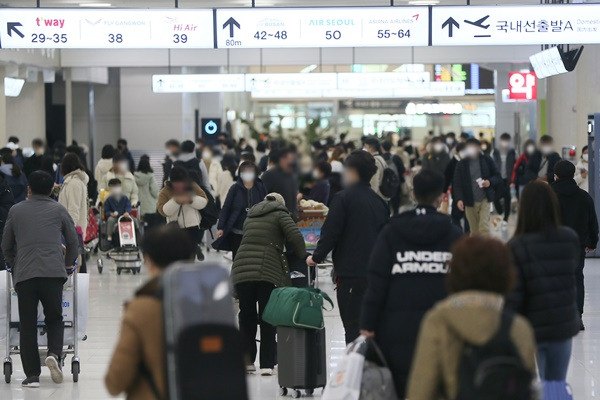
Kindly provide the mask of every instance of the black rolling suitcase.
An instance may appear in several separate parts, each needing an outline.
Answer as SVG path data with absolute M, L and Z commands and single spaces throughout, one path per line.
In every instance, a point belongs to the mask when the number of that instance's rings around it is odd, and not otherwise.
M 241 336 L 236 326 L 229 272 L 217 263 L 188 263 L 182 262 L 172 266 L 164 273 L 162 282 L 165 331 L 168 400 L 248 400 L 244 352 Z
M 326 335 L 325 328 L 320 330 L 310 329 L 304 329 L 279 326 L 277 330 L 277 350 L 278 372 L 278 381 L 280 388 L 280 395 L 284 396 L 288 394 L 288 389 L 293 389 L 292 398 L 301 398 L 301 390 L 305 391 L 307 395 L 312 395 L 315 389 L 325 387 L 327 378 L 326 355 Z M 307 274 L 308 281 L 312 282 L 311 286 L 315 287 L 316 279 L 310 280 L 313 268 L 308 268 Z

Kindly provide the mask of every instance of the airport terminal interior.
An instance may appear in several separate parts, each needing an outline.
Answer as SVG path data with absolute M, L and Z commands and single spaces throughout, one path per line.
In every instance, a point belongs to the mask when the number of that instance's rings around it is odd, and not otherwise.
M 317 277 L 313 283 L 334 301 L 323 312 L 325 339 L 325 378 L 350 386 L 339 367 L 347 364 L 348 312 L 357 318 L 363 303 L 350 299 L 354 289 L 380 276 L 366 270 L 383 259 L 370 251 L 386 239 L 384 225 L 350 233 L 353 220 L 375 213 L 373 200 L 388 207 L 389 215 L 406 212 L 420 216 L 437 211 L 423 208 L 420 184 L 427 177 L 441 221 L 468 236 L 505 243 L 524 235 L 527 215 L 519 214 L 529 187 L 571 180 L 586 206 L 567 206 L 550 190 L 555 207 L 575 213 L 588 206 L 585 222 L 589 243 L 581 243 L 564 267 L 571 270 L 566 282 L 556 278 L 541 293 L 566 293 L 578 326 L 564 340 L 573 346 L 566 376 L 543 379 L 571 387 L 572 396 L 546 398 L 584 400 L 600 397 L 600 250 L 596 250 L 600 204 L 600 111 L 600 0 L 0 0 L 0 226 L 6 225 L 1 247 L 13 276 L 0 267 L 0 359 L 5 379 L 0 385 L 0 399 L 222 399 L 217 395 L 173 395 L 173 376 L 158 375 L 160 398 L 144 373 L 113 397 L 104 381 L 123 330 L 124 307 L 156 273 L 156 258 L 172 257 L 168 248 L 149 263 L 149 250 L 140 244 L 169 221 L 190 236 L 199 267 L 220 264 L 236 285 L 231 314 L 237 333 L 239 309 L 248 310 L 234 270 L 248 267 L 257 256 L 248 247 L 261 245 L 258 270 L 272 268 L 267 252 L 273 251 L 283 284 L 268 281 L 269 290 L 292 283 L 306 292 L 313 251 Z M 37 236 L 48 227 L 44 220 L 24 234 L 15 227 L 18 211 L 39 200 L 34 184 L 53 178 L 52 197 L 63 205 L 79 232 L 63 223 L 53 238 L 65 248 L 61 261 L 76 251 L 78 290 L 65 284 L 62 302 L 65 336 L 64 382 L 55 384 L 56 361 L 41 350 L 41 376 L 28 384 L 22 360 L 20 313 L 26 308 L 12 286 L 21 286 L 27 251 L 50 263 L 44 240 L 24 250 L 22 235 Z M 230 399 L 266 400 L 308 396 L 333 400 L 322 383 L 282 391 L 285 363 L 292 355 L 277 347 L 275 366 L 257 364 L 246 374 L 247 396 Z M 437 262 L 404 264 L 399 249 L 386 272 L 391 282 L 423 273 Z M 271 206 L 292 224 L 251 236 L 250 224 Z M 544 267 L 525 285 L 523 273 L 514 275 L 523 294 L 552 274 Z M 335 251 L 342 248 L 365 260 L 352 275 L 344 276 L 349 256 Z M 537 320 L 524 312 L 528 340 L 540 339 Z M 414 323 L 414 338 L 426 310 L 416 318 L 389 322 L 403 329 Z M 410 307 L 413 298 L 398 291 L 385 294 L 380 305 L 394 297 Z M 40 340 L 51 340 L 40 310 L 36 330 Z M 296 232 L 304 240 L 305 256 L 292 255 Z M 574 281 L 580 259 L 584 260 L 585 289 Z M 440 269 L 450 274 L 451 247 L 447 244 Z M 378 168 L 365 179 L 361 168 L 366 156 Z M 285 185 L 270 184 L 269 172 L 277 170 Z M 548 392 L 537 372 L 530 379 L 540 391 Z M 375 331 L 375 342 L 380 343 L 385 357 L 394 357 Z M 158 348 L 166 372 L 176 369 Z M 430 225 L 431 237 L 439 237 L 440 225 Z M 355 283 L 343 298 L 344 280 Z M 471 199 L 460 197 L 459 186 L 466 187 Z M 339 399 L 365 399 L 354 392 Z M 255 339 L 260 349 L 263 321 Z M 354 215 L 340 209 L 354 203 Z M 74 251 L 70 239 L 76 232 L 78 245 Z M 455 387 L 443 396 L 457 399 Z M 9 192 L 11 211 L 2 203 Z M 418 225 L 409 229 L 417 236 L 423 229 Z M 544 207 L 531 205 L 531 216 Z M 457 385 L 455 375 L 443 381 Z M 369 193 L 352 192 L 362 185 Z M 553 302 L 556 319 L 561 305 Z M 438 290 L 423 286 L 422 294 Z M 254 296 L 265 295 L 259 285 Z M 418 400 L 439 398 L 413 395 Z

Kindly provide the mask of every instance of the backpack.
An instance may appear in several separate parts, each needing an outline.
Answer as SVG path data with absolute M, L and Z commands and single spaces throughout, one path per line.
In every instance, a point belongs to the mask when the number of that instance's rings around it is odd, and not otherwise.
M 533 398 L 532 389 L 532 374 L 525 367 L 518 352 L 511 339 L 509 332 L 515 315 L 505 309 L 502 313 L 498 331 L 488 342 L 480 346 L 465 343 L 462 353 L 458 373 L 458 380 L 459 386 L 457 400 L 529 400 Z
M 216 202 L 209 189 L 201 185 L 200 184 L 201 189 L 205 192 L 208 202 L 204 209 L 200 210 L 201 217 L 200 228 L 203 230 L 210 230 L 217 222 L 219 215 L 219 210 L 217 206 Z
M 395 196 L 398 192 L 400 186 L 400 182 L 399 173 L 397 168 L 392 159 L 387 161 L 383 160 L 385 164 L 382 179 L 380 186 L 380 191 L 383 196 L 390 198 Z

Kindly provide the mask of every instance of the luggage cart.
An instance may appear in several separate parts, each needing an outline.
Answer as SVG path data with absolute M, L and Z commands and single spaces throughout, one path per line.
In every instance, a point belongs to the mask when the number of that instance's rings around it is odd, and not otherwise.
M 72 321 L 63 321 L 65 330 L 71 329 L 73 332 L 72 341 L 67 341 L 67 335 L 65 335 L 65 339 L 61 362 L 62 366 L 64 366 L 67 355 L 72 355 L 71 364 L 71 371 L 74 382 L 78 382 L 80 368 L 78 326 L 78 320 L 77 316 L 78 308 L 77 283 L 77 268 L 68 279 L 64 286 L 63 293 L 67 290 L 72 290 L 73 294 Z M 3 370 L 5 382 L 10 384 L 13 371 L 13 361 L 11 356 L 20 354 L 20 346 L 18 334 L 20 327 L 20 323 L 15 321 L 11 321 L 13 288 L 12 287 L 12 275 L 7 272 L 7 294 L 6 319 L 6 341 L 5 356 L 3 364 Z M 45 323 L 38 321 L 38 338 L 45 333 Z M 40 358 L 45 358 L 45 356 L 40 355 Z M 86 336 L 81 340 L 86 340 Z
M 101 227 L 102 233 L 99 246 L 100 252 L 98 256 L 97 264 L 98 272 L 102 274 L 104 267 L 104 261 L 103 256 L 114 261 L 116 266 L 117 275 L 121 275 L 123 270 L 130 271 L 133 275 L 139 274 L 141 270 L 142 260 L 139 247 L 135 221 L 137 221 L 138 234 L 141 233 L 142 225 L 139 221 L 139 208 L 129 217 L 120 216 L 117 223 L 119 240 L 119 246 L 110 249 L 106 244 L 107 240 L 106 223 L 102 218 Z

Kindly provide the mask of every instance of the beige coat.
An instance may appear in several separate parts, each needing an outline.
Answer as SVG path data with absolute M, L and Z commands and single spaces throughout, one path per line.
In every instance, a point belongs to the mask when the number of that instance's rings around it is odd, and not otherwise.
M 141 376 L 139 367 L 142 363 L 147 367 L 162 398 L 166 398 L 166 377 L 164 367 L 164 341 L 162 304 L 155 296 L 158 285 L 158 279 L 153 279 L 137 292 L 135 297 L 126 307 L 124 314 L 119 338 L 105 378 L 105 384 L 108 392 L 115 397 L 125 391 L 128 400 L 146 400 L 155 398 L 147 378 Z
M 58 200 L 67 210 L 74 222 L 76 227 L 77 226 L 81 227 L 84 237 L 86 232 L 88 221 L 88 196 L 87 185 L 89 181 L 88 175 L 82 170 L 78 169 L 64 176 L 64 181 L 59 196 Z
M 203 161 L 207 169 L 209 177 L 209 180 L 212 190 L 215 195 L 218 189 L 218 184 L 219 178 L 223 170 L 221 164 L 217 161 L 213 159 L 208 161 L 204 160 Z
M 380 188 L 383 180 L 383 176 L 384 170 L 388 167 L 386 162 L 381 155 L 377 154 L 374 156 L 377 168 L 375 175 L 371 178 L 370 184 L 373 190 L 383 199 L 387 201 L 390 198 L 387 198 L 381 193 Z
M 458 370 L 464 341 L 477 345 L 482 345 L 490 340 L 499 327 L 500 314 L 505 300 L 499 295 L 487 292 L 468 291 L 456 294 L 439 303 L 427 314 L 422 323 L 408 386 L 408 399 L 413 400 L 455 400 L 458 390 Z M 529 323 L 521 315 L 512 320 L 511 337 L 526 367 L 535 376 L 535 356 L 536 346 L 533 331 Z
M 94 176 L 96 181 L 99 185 L 104 176 L 112 169 L 113 163 L 112 159 L 100 159 L 97 164 L 95 170 Z
M 101 190 L 108 190 L 109 188 L 108 184 L 110 180 L 114 178 L 118 178 L 121 182 L 123 195 L 128 197 L 131 202 L 132 206 L 135 207 L 139 201 L 138 188 L 134 175 L 128 171 L 124 174 L 117 175 L 112 171 L 107 172 L 99 183 L 98 188 L 99 194 Z
M 219 176 L 218 183 L 216 190 L 216 194 L 220 200 L 221 204 L 224 203 L 230 188 L 235 182 L 229 170 L 222 170 Z
M 193 186 L 195 194 L 192 198 L 191 204 L 180 204 L 175 201 L 172 189 L 167 185 L 160 191 L 158 199 L 157 209 L 160 214 L 167 218 L 167 222 L 177 222 L 181 228 L 189 228 L 199 226 L 201 221 L 201 216 L 199 211 L 205 208 L 208 203 L 207 197 L 203 190 L 194 182 Z

